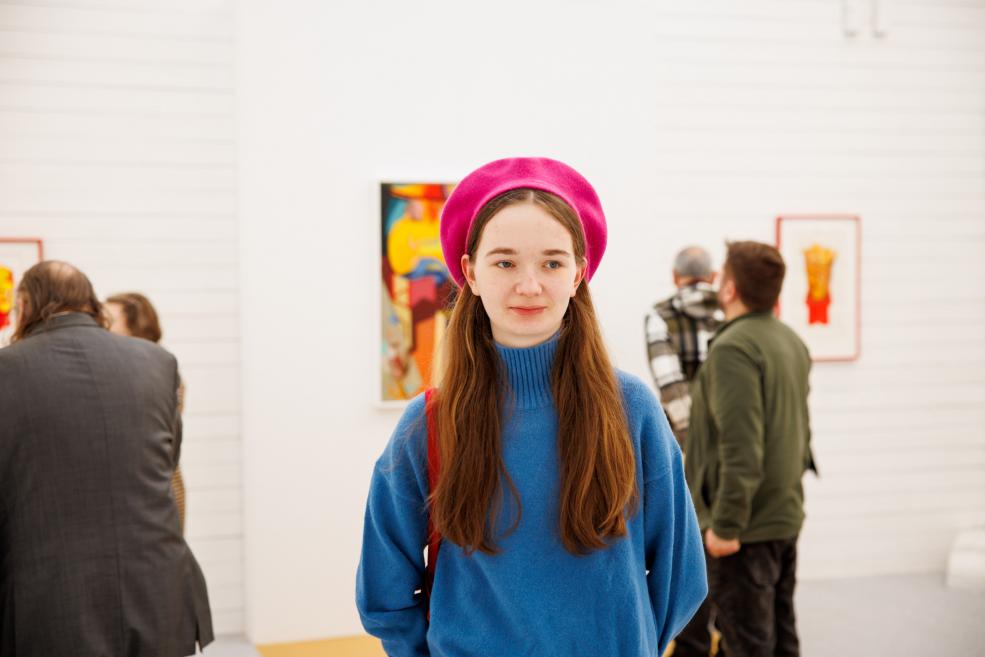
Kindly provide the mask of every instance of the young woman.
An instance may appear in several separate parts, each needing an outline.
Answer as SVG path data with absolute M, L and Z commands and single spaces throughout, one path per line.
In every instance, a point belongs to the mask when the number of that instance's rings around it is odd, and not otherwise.
M 110 322 L 109 330 L 116 334 L 141 338 L 158 344 L 163 336 L 156 310 L 147 297 L 139 293 L 129 292 L 110 296 L 103 305 Z M 182 532 L 184 531 L 186 512 L 186 495 L 182 471 L 178 463 L 172 476 L 172 490 L 178 509 Z M 178 412 L 182 413 L 185 389 L 182 382 L 178 390 Z
M 550 159 L 516 158 L 488 163 L 465 178 L 449 198 L 441 218 L 442 247 L 449 271 L 461 288 L 446 333 L 444 372 L 427 405 L 423 394 L 410 403 L 374 471 L 367 506 L 362 554 L 357 577 L 357 604 L 365 629 L 381 639 L 389 656 L 530 656 L 652 657 L 660 654 L 705 598 L 707 588 L 701 538 L 683 475 L 681 454 L 663 412 L 645 383 L 610 366 L 587 285 L 605 250 L 607 224 L 592 185 L 567 165 Z M 432 586 L 426 586 L 424 547 L 429 541 L 429 523 L 441 538 Z

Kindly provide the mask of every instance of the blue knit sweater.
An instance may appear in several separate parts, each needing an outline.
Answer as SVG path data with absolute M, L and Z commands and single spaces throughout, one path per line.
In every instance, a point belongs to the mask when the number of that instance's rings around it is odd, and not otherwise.
M 556 413 L 550 389 L 550 371 L 556 348 L 557 339 L 526 349 L 499 348 L 516 401 L 514 412 L 505 415 L 502 436 L 504 462 L 522 500 L 522 517 L 517 531 L 496 541 L 501 553 L 491 556 L 476 552 L 468 556 L 456 545 L 445 539 L 438 558 L 428 624 L 419 592 L 424 578 L 423 550 L 427 542 L 427 435 L 423 396 L 416 397 L 407 408 L 374 471 L 369 494 L 356 590 L 357 605 L 365 630 L 381 639 L 390 657 L 653 657 L 662 654 L 669 641 L 683 628 L 707 593 L 702 543 L 692 503 L 683 476 L 681 454 L 661 408 L 648 387 L 632 375 L 618 373 L 636 456 L 641 505 L 628 524 L 628 535 L 587 556 L 575 556 L 563 549 L 558 530 L 559 484 Z M 516 517 L 510 495 L 506 494 L 499 530 L 507 529 Z

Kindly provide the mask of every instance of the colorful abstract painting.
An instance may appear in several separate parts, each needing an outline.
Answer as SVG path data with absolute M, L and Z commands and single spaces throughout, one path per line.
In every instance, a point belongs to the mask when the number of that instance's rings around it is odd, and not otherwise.
M 0 238 L 0 348 L 7 345 L 13 332 L 16 319 L 14 315 L 16 289 L 24 272 L 43 258 L 43 252 L 41 240 L 35 239 L 13 238 Z
M 860 221 L 856 216 L 784 216 L 777 219 L 777 246 L 786 262 L 787 272 L 778 307 L 779 317 L 798 332 L 809 348 L 816 361 L 842 361 L 858 359 L 860 348 Z
M 380 347 L 381 401 L 396 402 L 409 400 L 429 385 L 439 357 L 439 345 L 447 320 L 447 303 L 455 288 L 444 262 L 440 245 L 439 222 L 441 210 L 454 185 L 440 183 L 382 183 L 381 188 L 381 324 Z

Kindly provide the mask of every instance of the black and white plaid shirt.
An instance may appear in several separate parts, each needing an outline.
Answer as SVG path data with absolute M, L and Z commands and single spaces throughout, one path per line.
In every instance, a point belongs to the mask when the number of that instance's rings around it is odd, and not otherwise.
M 708 283 L 697 283 L 682 288 L 673 296 L 656 304 L 646 316 L 645 325 L 649 364 L 654 381 L 660 392 L 661 401 L 677 439 L 682 448 L 688 428 L 691 404 L 690 384 L 707 354 L 709 340 L 724 321 L 724 315 L 718 307 L 716 292 Z

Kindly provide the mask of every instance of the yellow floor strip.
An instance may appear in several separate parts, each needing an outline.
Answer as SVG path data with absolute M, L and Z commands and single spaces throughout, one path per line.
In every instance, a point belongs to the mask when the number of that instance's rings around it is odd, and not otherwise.
M 262 645 L 256 647 L 262 657 L 386 657 L 379 640 L 371 637 L 353 637 L 349 638 L 296 643 Z
M 377 639 L 370 637 L 352 637 L 339 639 L 294 643 L 261 645 L 256 647 L 262 657 L 386 657 L 381 645 Z M 712 656 L 716 654 L 720 637 L 716 631 L 713 636 Z M 668 657 L 673 654 L 674 646 L 673 641 L 664 656 Z

